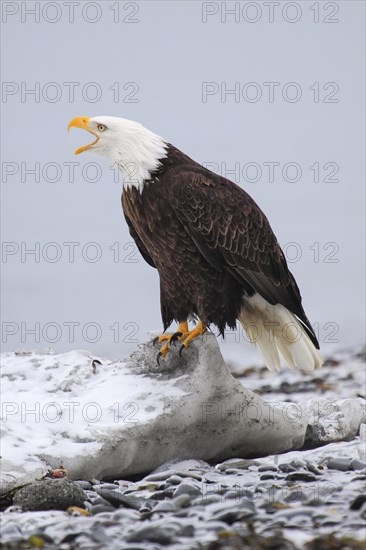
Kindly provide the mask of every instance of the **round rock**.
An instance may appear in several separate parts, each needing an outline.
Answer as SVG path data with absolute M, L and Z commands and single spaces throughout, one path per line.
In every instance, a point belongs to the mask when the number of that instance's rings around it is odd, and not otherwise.
M 19 489 L 14 496 L 14 504 L 21 506 L 24 511 L 62 510 L 66 510 L 68 507 L 73 506 L 83 507 L 83 503 L 87 498 L 80 486 L 69 480 L 63 479 L 45 479 L 30 484 Z

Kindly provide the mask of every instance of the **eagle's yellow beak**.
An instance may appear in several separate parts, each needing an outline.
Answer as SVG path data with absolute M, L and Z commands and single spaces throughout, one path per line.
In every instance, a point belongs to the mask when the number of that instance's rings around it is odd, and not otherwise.
M 83 129 L 94 135 L 96 138 L 93 142 L 85 146 L 80 147 L 74 151 L 75 155 L 79 154 L 86 150 L 90 148 L 98 142 L 99 138 L 99 136 L 92 130 L 88 127 L 88 123 L 90 119 L 87 117 L 77 117 L 73 119 L 69 123 L 68 127 L 68 131 L 72 127 L 82 128 Z

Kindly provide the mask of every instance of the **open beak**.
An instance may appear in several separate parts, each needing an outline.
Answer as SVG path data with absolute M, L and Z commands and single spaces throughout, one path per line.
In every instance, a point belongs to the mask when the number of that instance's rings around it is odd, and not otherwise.
M 69 131 L 71 127 L 75 127 L 83 129 L 94 135 L 96 138 L 93 142 L 87 145 L 80 147 L 74 151 L 75 155 L 79 154 L 89 149 L 96 144 L 99 140 L 99 136 L 88 127 L 88 123 L 90 119 L 87 117 L 77 117 L 73 119 L 69 122 L 68 129 Z

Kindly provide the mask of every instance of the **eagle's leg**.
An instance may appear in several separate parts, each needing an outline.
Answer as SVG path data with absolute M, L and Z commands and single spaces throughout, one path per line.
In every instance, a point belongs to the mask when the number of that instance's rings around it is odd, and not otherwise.
M 188 332 L 184 339 L 179 351 L 180 356 L 182 352 L 182 351 L 187 349 L 190 341 L 201 335 L 206 331 L 206 327 L 202 320 L 199 320 L 199 321 L 194 329 Z
M 189 333 L 188 325 L 187 321 L 184 321 L 179 323 L 176 332 L 172 334 L 164 334 L 154 338 L 153 342 L 154 346 L 157 343 L 170 342 L 170 343 L 176 340 Z

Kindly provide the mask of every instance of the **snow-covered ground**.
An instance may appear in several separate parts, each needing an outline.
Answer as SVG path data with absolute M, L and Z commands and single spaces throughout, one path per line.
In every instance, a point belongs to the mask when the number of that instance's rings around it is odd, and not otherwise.
M 335 355 L 319 370 L 310 375 L 285 370 L 275 375 L 261 367 L 232 367 L 233 377 L 223 363 L 215 337 L 209 334 L 194 342 L 181 360 L 174 350 L 160 368 L 156 362 L 156 349 L 149 343 L 121 362 L 100 358 L 100 363 L 88 352 L 79 351 L 57 354 L 50 350 L 43 352 L 10 352 L 2 354 L 2 490 L 4 494 L 2 525 L 5 548 L 13 550 L 41 541 L 50 549 L 120 550 L 122 541 L 125 548 L 188 550 L 210 549 L 224 534 L 239 545 L 253 535 L 246 521 L 255 528 L 255 537 L 270 537 L 280 529 L 282 540 L 298 549 L 317 536 L 348 536 L 358 544 L 364 535 L 363 525 L 365 512 L 361 494 L 366 472 L 365 389 L 364 353 Z M 60 465 L 85 491 L 84 511 L 42 511 L 45 504 L 37 503 L 37 494 L 52 508 L 52 493 L 45 499 L 53 478 L 42 479 Z M 15 496 L 16 506 L 10 506 L 14 488 L 24 486 Z M 22 511 L 19 507 L 31 501 L 34 511 Z M 258 548 L 258 538 L 249 543 Z

